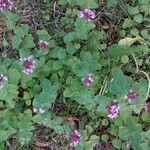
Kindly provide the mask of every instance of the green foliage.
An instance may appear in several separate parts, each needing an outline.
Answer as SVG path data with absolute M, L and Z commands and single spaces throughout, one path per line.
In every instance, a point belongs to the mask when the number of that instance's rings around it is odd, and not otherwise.
M 148 52 L 149 48 L 148 47 L 144 45 L 134 46 L 129 46 L 131 47 L 127 46 L 122 46 L 114 45 L 108 48 L 108 55 L 114 59 L 117 57 L 121 57 L 122 55 L 126 55 L 131 56 L 132 53 L 137 54 L 141 54 L 145 52 L 146 54 Z
M 99 141 L 105 144 L 111 142 L 112 149 L 125 149 L 126 144 L 134 150 L 148 150 L 150 146 L 150 124 L 150 114 L 147 110 L 146 103 L 149 91 L 149 47 L 150 43 L 149 30 L 149 0 L 133 0 L 128 3 L 123 0 L 108 0 L 104 2 L 96 0 L 59 0 L 57 4 L 49 1 L 45 1 L 39 7 L 44 10 L 37 9 L 40 13 L 38 21 L 43 21 L 33 32 L 30 24 L 35 25 L 37 18 L 31 14 L 31 18 L 35 21 L 35 24 L 22 23 L 19 14 L 20 10 L 16 11 L 19 7 L 12 11 L 2 11 L 1 15 L 5 27 L 0 40 L 1 44 L 0 71 L 0 75 L 6 76 L 8 80 L 2 82 L 0 77 L 0 149 L 5 149 L 6 141 L 14 137 L 18 146 L 24 146 L 30 144 L 34 140 L 33 133 L 36 125 L 41 125 L 53 130 L 53 134 L 65 135 L 68 141 L 71 130 L 78 129 L 81 135 L 80 141 L 75 148 L 78 150 L 92 150 L 95 145 Z M 32 55 L 35 62 L 35 67 L 29 75 L 23 72 L 24 67 L 30 68 L 31 62 L 24 63 L 20 59 L 21 57 Z M 80 18 L 78 12 L 85 8 L 90 8 L 97 17 L 89 22 L 86 17 Z M 117 117 L 110 120 L 109 115 L 108 106 L 113 100 L 118 105 L 119 111 Z M 133 101 L 129 102 L 125 97 L 131 88 L 137 93 L 137 97 Z M 48 47 L 40 49 L 38 41 L 43 40 L 48 43 Z M 90 75 L 93 80 L 88 87 L 85 82 L 91 82 L 85 77 Z M 78 117 L 78 120 L 69 120 L 68 116 L 72 118 Z M 52 134 L 46 140 L 54 139 Z M 113 12 L 110 16 L 109 11 Z
M 20 18 L 19 16 L 8 11 L 4 12 L 4 14 L 6 18 L 6 25 L 9 30 L 10 30 L 14 29 L 17 22 Z
M 9 126 L 9 122 L 5 120 L 6 121 L 1 122 L 0 126 L 1 134 L 0 138 L 0 142 L 7 140 L 8 137 L 16 132 L 14 128 L 10 125 Z
M 37 123 L 45 125 L 45 126 L 55 130 L 55 132 L 60 134 L 61 133 L 65 132 L 68 133 L 70 132 L 70 128 L 68 123 L 66 122 L 67 123 L 63 123 L 61 119 L 58 117 L 54 115 L 49 112 L 45 112 L 44 114 L 39 114 L 33 117 L 33 121 Z
M 19 142 L 22 144 L 20 145 L 28 144 L 31 140 L 32 136 L 32 132 L 30 131 L 34 130 L 34 128 L 31 121 L 31 117 L 28 115 L 24 116 L 21 120 L 21 121 L 18 126 L 19 130 L 18 134 L 19 140 Z
M 112 73 L 113 77 L 112 76 L 112 81 L 110 83 L 108 88 L 111 93 L 118 96 L 121 95 L 122 95 L 128 91 L 130 89 L 131 85 L 131 79 L 123 74 L 123 72 L 119 69 L 114 69 Z
M 51 106 L 54 101 L 55 103 L 56 96 L 57 98 L 57 94 L 58 86 L 56 85 L 51 85 L 51 82 L 50 81 L 45 79 L 46 80 L 43 80 L 41 87 L 42 87 L 42 91 L 34 98 L 33 102 L 33 106 L 36 108 L 41 108 L 41 107 L 45 109 L 46 110 L 48 110 Z

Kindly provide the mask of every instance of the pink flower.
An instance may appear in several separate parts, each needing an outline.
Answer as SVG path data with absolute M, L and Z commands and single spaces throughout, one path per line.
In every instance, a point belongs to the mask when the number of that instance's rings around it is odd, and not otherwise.
M 107 117 L 111 119 L 116 118 L 118 116 L 120 108 L 116 102 L 110 102 L 108 106 L 107 105 L 108 116 Z
M 79 12 L 79 17 L 84 18 L 89 21 L 90 21 L 94 20 L 96 16 L 95 16 L 94 12 L 90 9 L 87 8 L 82 10 Z
M 27 74 L 28 75 L 32 73 L 33 71 L 34 68 L 35 70 L 35 61 L 34 61 L 32 56 L 30 55 L 25 57 L 24 57 L 20 59 L 22 61 L 22 65 L 23 73 Z
M 7 77 L 2 74 L 0 74 L 0 91 L 3 87 L 4 82 L 8 80 Z
M 33 112 L 36 113 L 44 113 L 46 111 L 44 109 L 40 108 L 33 108 Z
M 0 10 L 3 11 L 5 9 L 10 9 L 10 10 L 14 7 L 14 3 L 10 0 L 0 0 Z
M 42 49 L 48 48 L 49 43 L 46 41 L 42 40 L 41 39 L 38 43 L 39 48 Z
M 69 146 L 72 147 L 74 147 L 79 143 L 80 139 L 80 135 L 78 131 L 77 130 L 73 130 L 70 135 L 70 142 Z
M 94 80 L 93 79 L 91 74 L 89 74 L 85 76 L 82 78 L 82 81 L 85 86 L 90 86 Z
M 146 108 L 148 113 L 149 111 L 150 113 L 150 101 L 148 102 L 146 102 L 146 107 L 148 108 Z
M 125 94 L 124 99 L 128 100 L 128 102 L 132 102 L 133 101 L 137 98 L 138 94 L 134 91 L 131 89 L 130 89 L 126 95 Z

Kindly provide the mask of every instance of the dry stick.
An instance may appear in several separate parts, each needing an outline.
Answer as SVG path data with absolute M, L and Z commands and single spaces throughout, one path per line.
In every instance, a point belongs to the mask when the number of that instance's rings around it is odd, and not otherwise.
M 106 76 L 103 81 L 101 89 L 100 88 L 99 94 L 102 95 L 102 94 L 104 90 L 103 90 L 105 86 Z
M 148 81 L 148 88 L 146 96 L 146 101 L 148 99 L 150 91 L 150 79 L 147 73 L 141 70 L 139 70 L 138 63 L 136 58 L 134 54 L 132 53 L 133 58 L 135 62 L 136 68 L 136 70 L 137 68 L 136 73 L 140 72 L 145 75 Z

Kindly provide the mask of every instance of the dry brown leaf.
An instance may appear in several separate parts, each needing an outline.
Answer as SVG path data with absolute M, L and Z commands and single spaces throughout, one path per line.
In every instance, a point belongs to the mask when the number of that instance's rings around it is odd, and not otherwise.
M 76 130 L 77 130 L 77 125 L 75 121 L 79 121 L 80 120 L 76 117 L 71 116 L 68 116 L 64 117 L 61 119 L 69 121 L 71 129 Z
M 69 121 L 79 121 L 79 119 L 77 117 L 69 116 L 65 118 Z
M 36 141 L 34 144 L 35 146 L 39 148 L 43 148 L 47 147 L 54 142 L 42 142 Z

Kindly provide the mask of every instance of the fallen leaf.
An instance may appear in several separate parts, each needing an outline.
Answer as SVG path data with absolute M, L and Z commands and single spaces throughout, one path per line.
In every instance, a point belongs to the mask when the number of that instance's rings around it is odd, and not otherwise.
M 50 147 L 48 146 L 54 142 L 42 142 L 37 141 L 33 144 L 37 147 L 40 148 Z
M 125 46 L 125 45 L 129 46 L 136 42 L 139 42 L 141 44 L 145 44 L 145 41 L 142 37 L 138 36 L 134 38 L 126 37 L 125 38 L 120 40 L 118 43 L 120 46 Z
M 70 116 L 66 116 L 68 117 L 64 117 L 61 119 L 69 121 L 71 129 L 76 130 L 77 130 L 77 123 L 74 121 L 78 121 L 80 120 L 76 117 Z

